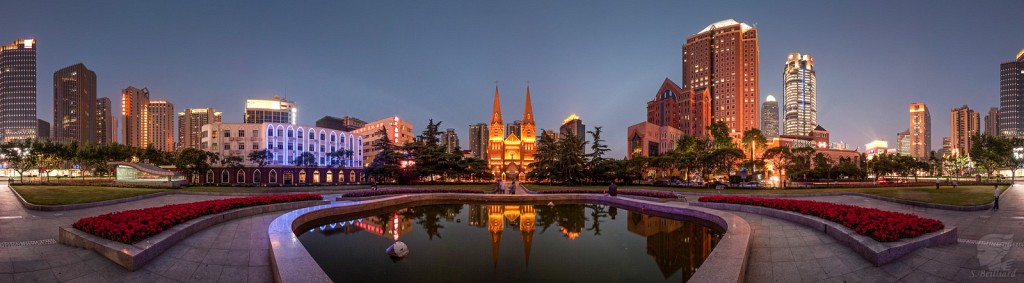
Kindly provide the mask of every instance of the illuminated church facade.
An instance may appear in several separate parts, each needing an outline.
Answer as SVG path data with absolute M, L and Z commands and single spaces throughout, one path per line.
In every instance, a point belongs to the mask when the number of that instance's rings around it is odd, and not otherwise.
M 504 123 L 501 114 L 499 93 L 497 85 L 495 88 L 493 110 L 490 124 L 487 154 L 488 167 L 497 180 L 509 180 L 524 179 L 525 175 L 529 170 L 528 165 L 534 162 L 534 155 L 537 151 L 536 136 L 536 128 L 533 113 L 529 85 L 527 88 L 521 128 L 519 133 L 510 133 L 506 136 Z

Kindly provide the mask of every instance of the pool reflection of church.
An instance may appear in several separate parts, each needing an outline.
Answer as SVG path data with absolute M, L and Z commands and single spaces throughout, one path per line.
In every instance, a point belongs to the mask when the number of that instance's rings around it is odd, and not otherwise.
M 533 205 L 486 205 L 488 231 L 490 235 L 492 252 L 492 259 L 496 268 L 499 257 L 501 237 L 507 223 L 512 229 L 518 229 L 522 235 L 525 262 L 528 267 L 533 237 L 536 227 L 536 212 Z

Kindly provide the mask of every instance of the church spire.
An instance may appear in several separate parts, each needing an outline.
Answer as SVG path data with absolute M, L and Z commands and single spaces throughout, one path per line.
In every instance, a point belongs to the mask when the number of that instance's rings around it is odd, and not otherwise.
M 501 125 L 503 124 L 501 113 L 498 87 L 496 83 L 495 88 L 492 117 L 491 120 L 492 125 L 496 124 Z
M 535 122 L 534 121 L 532 106 L 530 91 L 529 84 L 527 87 L 525 105 L 523 117 L 523 122 L 524 124 L 529 123 L 531 124 Z

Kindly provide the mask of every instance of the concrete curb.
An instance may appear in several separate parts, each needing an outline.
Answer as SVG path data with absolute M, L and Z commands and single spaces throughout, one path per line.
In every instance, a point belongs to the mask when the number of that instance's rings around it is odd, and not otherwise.
M 957 227 L 948 228 L 909 239 L 905 239 L 895 242 L 879 242 L 869 237 L 858 234 L 854 231 L 840 224 L 816 217 L 793 212 L 751 205 L 705 202 L 695 202 L 690 205 L 714 209 L 746 212 L 790 221 L 824 233 L 830 236 L 848 247 L 876 266 L 882 266 L 916 250 L 922 248 L 956 243 L 957 235 Z
M 264 213 L 320 205 L 327 203 L 327 201 L 305 201 L 273 204 L 236 209 L 217 214 L 203 216 L 172 227 L 152 237 L 131 245 L 98 237 L 72 227 L 60 227 L 58 241 L 64 245 L 92 250 L 130 271 L 134 271 L 141 268 L 178 242 L 193 234 L 212 226 L 232 220 Z
M 125 198 L 79 204 L 59 205 L 38 205 L 27 202 L 14 188 L 15 187 L 8 186 L 15 195 L 23 207 L 30 210 L 45 211 L 64 211 L 73 210 L 96 207 L 123 203 L 146 199 L 167 195 L 172 192 L 161 192 Z
M 673 206 L 643 200 L 596 195 L 574 194 L 530 195 L 487 195 L 465 194 L 418 194 L 416 195 L 399 195 L 361 202 L 338 202 L 327 205 L 303 208 L 285 214 L 275 219 L 268 229 L 271 245 L 271 261 L 275 282 L 331 282 L 331 280 L 310 255 L 297 237 L 295 232 L 307 229 L 304 225 L 326 218 L 363 211 L 402 206 L 443 202 L 554 202 L 558 203 L 589 202 L 618 206 L 647 213 L 651 212 L 680 217 L 690 217 L 711 222 L 725 233 L 710 255 L 688 282 L 743 282 L 750 251 L 751 235 L 751 228 L 745 220 L 731 213 L 698 207 Z

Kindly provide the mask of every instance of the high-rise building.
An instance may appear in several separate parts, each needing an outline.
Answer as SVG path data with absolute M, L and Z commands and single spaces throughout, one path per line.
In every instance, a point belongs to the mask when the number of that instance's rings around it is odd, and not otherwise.
M 96 98 L 94 132 L 94 141 L 98 144 L 111 144 L 117 142 L 116 134 L 117 122 L 114 118 L 113 113 L 112 102 L 108 97 Z
M 519 137 L 522 135 L 521 131 L 523 123 L 523 121 L 521 120 L 516 120 L 511 123 L 506 124 L 506 137 L 513 135 Z
M 33 39 L 19 39 L 10 44 L 0 47 L 0 128 L 4 141 L 35 138 L 38 130 L 37 103 L 37 75 L 36 54 L 37 42 Z
M 54 114 L 53 140 L 59 143 L 70 143 L 74 140 L 83 145 L 96 142 L 96 74 L 81 63 L 60 69 L 53 74 L 53 89 L 54 99 L 53 104 Z
M 931 125 L 930 112 L 924 103 L 911 103 L 909 107 L 910 121 L 910 125 L 909 129 L 910 135 L 910 156 L 921 160 L 929 158 L 932 149 L 931 144 Z
M 779 103 L 773 95 L 769 94 L 766 98 L 765 102 L 761 104 L 761 122 L 760 129 L 762 132 L 763 136 L 770 140 L 779 136 Z
M 46 121 L 41 119 L 37 119 L 37 139 L 43 140 L 47 140 L 51 138 L 50 134 L 51 130 L 50 124 Z
M 784 110 L 785 114 L 784 135 L 807 135 L 817 125 L 816 114 L 816 76 L 813 57 L 807 54 L 789 53 L 784 69 Z
M 148 88 L 140 89 L 130 86 L 122 90 L 122 107 L 121 111 L 124 122 L 122 125 L 124 129 L 123 140 L 123 144 L 133 147 L 140 148 L 146 147 L 143 136 L 145 125 L 143 121 L 146 113 L 146 108 L 150 102 L 149 92 Z
M 344 131 L 349 132 L 362 127 L 366 125 L 366 122 L 355 117 L 345 116 L 341 118 L 330 116 L 325 116 L 320 119 L 316 121 L 316 127 L 319 127 Z
M 662 127 L 672 127 L 687 135 L 699 137 L 705 136 L 706 129 L 711 123 L 711 102 L 708 87 L 697 91 L 690 89 L 684 90 L 671 80 L 666 78 L 661 85 L 655 95 L 654 99 L 647 103 L 647 122 Z
M 153 100 L 148 103 L 145 109 L 145 114 L 143 117 L 143 138 L 142 142 L 145 146 L 152 145 L 155 149 L 163 151 L 171 151 L 175 150 L 174 128 L 174 120 L 175 114 L 173 104 L 167 101 L 159 100 Z
M 407 121 L 401 119 L 397 116 L 392 116 L 377 121 L 369 122 L 364 126 L 351 132 L 362 137 L 362 148 L 363 166 L 369 166 L 377 154 L 381 152 L 381 149 L 375 146 L 376 142 L 384 137 L 380 132 L 381 128 L 385 129 L 387 137 L 394 146 L 398 147 L 414 141 L 413 125 Z
M 513 134 L 505 136 L 498 89 L 496 85 L 490 126 L 489 143 L 487 153 L 490 172 L 499 180 L 509 180 L 522 179 L 529 170 L 529 164 L 534 163 L 534 155 L 537 151 L 536 144 L 536 129 L 533 112 L 529 85 L 527 86 L 521 130 L 521 136 Z
M 567 137 L 571 135 L 576 137 L 580 141 L 581 147 L 586 139 L 586 126 L 578 116 L 574 112 L 569 116 L 563 120 L 563 124 L 560 127 L 559 132 L 561 137 Z
M 950 138 L 948 137 L 943 137 L 942 142 L 942 148 L 940 153 L 943 158 L 944 158 L 952 154 L 952 143 Z
M 759 50 L 757 29 L 732 19 L 728 19 L 711 24 L 693 36 L 688 37 L 683 47 L 683 72 L 682 81 L 684 89 L 699 93 L 706 91 L 710 99 L 710 113 L 701 113 L 702 117 L 692 117 L 698 119 L 705 119 L 709 117 L 713 121 L 721 121 L 726 123 L 730 129 L 730 135 L 735 139 L 739 138 L 745 130 L 759 128 Z
M 991 107 L 988 112 L 984 118 L 984 124 L 985 129 L 984 134 L 989 136 L 996 137 L 1000 136 L 999 123 L 999 107 Z
M 199 149 L 200 147 L 202 126 L 209 124 L 222 122 L 222 112 L 218 112 L 211 108 L 188 108 L 178 113 L 178 146 L 181 148 L 189 147 Z
M 1024 48 L 1016 56 L 1014 61 L 1007 62 L 1000 65 L 1000 93 L 999 126 L 998 130 L 1001 132 L 1001 136 L 1015 138 L 1024 137 Z
M 964 106 L 952 109 L 950 114 L 951 148 L 954 154 L 962 155 L 966 154 L 969 155 L 971 147 L 971 136 L 978 134 L 979 128 L 979 114 L 964 105 Z
M 275 95 L 271 100 L 247 99 L 244 118 L 244 123 L 288 123 L 294 125 L 297 123 L 297 106 L 294 102 L 282 99 L 281 97 Z
M 902 155 L 910 156 L 911 150 L 911 142 L 910 129 L 904 131 L 897 134 L 897 154 Z
M 441 140 L 441 144 L 445 149 L 446 152 L 451 153 L 456 153 L 462 150 L 459 145 L 459 139 L 457 134 L 454 128 L 448 128 L 445 133 L 442 133 Z
M 475 158 L 484 160 L 487 151 L 488 139 L 488 131 L 489 133 L 488 125 L 484 123 L 469 125 L 469 145 L 472 157 Z

